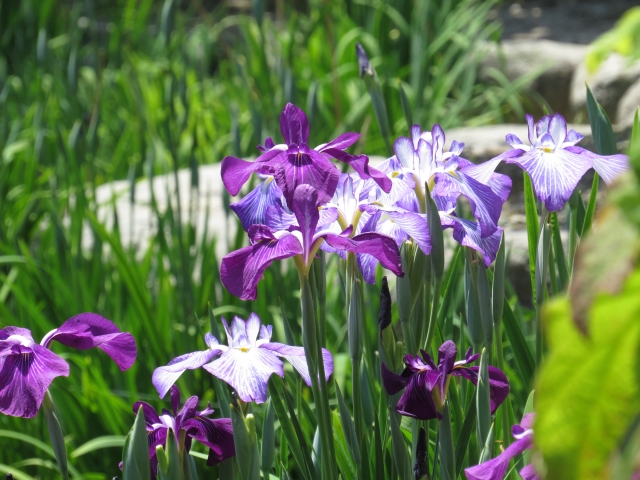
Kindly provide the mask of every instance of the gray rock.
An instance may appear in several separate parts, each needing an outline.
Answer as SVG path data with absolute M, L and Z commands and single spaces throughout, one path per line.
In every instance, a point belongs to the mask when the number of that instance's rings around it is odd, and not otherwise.
M 626 92 L 621 99 L 618 105 L 617 116 L 617 120 L 619 125 L 622 129 L 626 129 L 632 127 L 636 110 L 640 108 L 640 80 L 637 80 L 632 86 L 628 88 Z
M 617 54 L 612 54 L 602 63 L 596 72 L 589 73 L 584 63 L 579 65 L 572 80 L 570 102 L 575 121 L 588 121 L 586 106 L 586 91 L 585 84 L 588 84 L 597 100 L 601 104 L 613 123 L 620 121 L 617 117 L 618 105 L 624 95 L 631 85 L 640 79 L 640 61 L 629 64 L 629 60 Z
M 545 40 L 511 40 L 502 42 L 498 48 L 495 44 L 489 45 L 487 53 L 480 66 L 479 74 L 480 78 L 486 81 L 492 78 L 491 69 L 496 69 L 504 73 L 509 80 L 513 82 L 526 76 L 531 77 L 525 84 L 542 96 L 549 104 L 552 110 L 568 116 L 571 111 L 569 96 L 574 72 L 585 56 L 587 47 L 582 45 Z

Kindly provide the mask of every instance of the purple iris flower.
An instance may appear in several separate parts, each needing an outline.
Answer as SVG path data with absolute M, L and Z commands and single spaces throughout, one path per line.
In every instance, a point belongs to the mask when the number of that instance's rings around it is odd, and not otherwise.
M 489 236 L 496 231 L 503 204 L 511 188 L 511 181 L 507 176 L 494 173 L 495 167 L 491 165 L 489 172 L 484 164 L 476 165 L 460 157 L 464 144 L 453 141 L 448 152 L 444 152 L 445 134 L 441 127 L 437 123 L 430 132 L 422 132 L 419 125 L 412 126 L 412 138 L 399 137 L 394 144 L 394 151 L 403 173 L 412 175 L 415 183 L 415 191 L 419 200 L 424 198 L 424 184 L 428 184 L 439 210 L 449 210 L 455 207 L 457 200 L 461 195 L 467 198 L 470 204 L 473 216 L 479 221 L 482 237 Z M 386 168 L 393 167 L 391 161 Z
M 567 123 L 561 114 L 543 116 L 534 126 L 534 116 L 526 115 L 528 126 L 528 136 L 531 146 L 525 145 L 517 136 L 510 134 L 506 136 L 506 141 L 513 149 L 486 163 L 496 167 L 502 159 L 509 163 L 515 163 L 528 173 L 531 178 L 538 199 L 543 202 L 549 211 L 558 211 L 562 209 L 586 171 L 593 167 L 608 185 L 620 174 L 628 168 L 628 157 L 622 154 L 601 156 L 575 145 L 585 137 L 574 130 L 567 131 Z
M 39 344 L 34 341 L 30 331 L 24 328 L 10 326 L 0 329 L 0 412 L 12 416 L 31 418 L 37 414 L 49 386 L 57 376 L 69 376 L 69 364 L 50 350 L 51 342 L 55 340 L 65 345 L 81 350 L 97 347 L 111 357 L 123 372 L 131 367 L 137 356 L 135 340 L 130 333 L 121 332 L 114 323 L 96 314 L 90 313 L 82 313 L 64 322 L 60 327 L 49 332 Z
M 246 195 L 239 201 L 230 205 L 230 207 L 239 218 L 244 229 L 248 231 L 251 226 L 257 224 L 268 224 L 269 210 L 274 208 L 278 211 L 290 214 L 283 197 L 281 189 L 277 186 L 273 176 L 267 176 L 262 183 Z
M 353 230 L 352 226 L 337 234 L 330 230 L 317 230 L 320 217 L 319 206 L 321 205 L 316 189 L 310 185 L 302 184 L 297 187 L 292 202 L 287 202 L 294 214 L 287 217 L 286 212 L 269 210 L 268 219 L 269 225 L 252 225 L 248 232 L 251 245 L 230 253 L 222 260 L 220 271 L 222 282 L 231 293 L 244 300 L 255 299 L 257 294 L 257 285 L 265 270 L 273 261 L 293 257 L 297 268 L 303 275 L 307 273 L 311 263 L 322 243 L 326 241 L 333 249 L 361 253 L 367 253 L 376 257 L 384 267 L 389 269 L 399 276 L 403 275 L 398 247 L 390 237 L 371 232 L 351 236 Z
M 261 325 L 261 319 L 254 313 L 245 321 L 235 316 L 230 327 L 223 317 L 222 321 L 227 335 L 228 346 L 220 345 L 217 339 L 210 334 L 205 335 L 205 340 L 208 350 L 189 353 L 173 359 L 167 366 L 157 368 L 153 374 L 152 381 L 161 398 L 165 395 L 183 372 L 188 369 L 192 370 L 202 367 L 213 375 L 231 385 L 236 391 L 239 398 L 246 402 L 262 403 L 266 401 L 268 381 L 269 377 L 274 373 L 284 378 L 283 358 L 289 361 L 300 374 L 308 386 L 312 384 L 303 347 L 295 347 L 271 341 L 272 326 Z M 329 350 L 322 349 L 325 376 L 328 380 L 333 370 L 333 360 Z M 213 359 L 220 354 L 219 359 Z
M 396 409 L 400 414 L 421 420 L 427 420 L 441 417 L 440 411 L 446 398 L 450 376 L 459 376 L 469 380 L 477 386 L 479 367 L 466 367 L 479 358 L 479 354 L 472 355 L 471 347 L 467 352 L 464 360 L 456 362 L 457 348 L 454 342 L 449 340 L 443 343 L 439 349 L 437 367 L 429 354 L 421 350 L 422 359 L 419 355 L 405 355 L 404 360 L 406 367 L 399 376 L 389 370 L 385 363 L 382 364 L 382 379 L 384 387 L 389 395 L 393 395 L 406 388 L 397 405 Z M 506 398 L 509 392 L 509 383 L 504 373 L 495 367 L 488 366 L 490 391 L 491 409 L 492 414 Z
M 163 408 L 162 414 L 158 415 L 153 407 L 145 402 L 136 402 L 133 406 L 133 410 L 136 416 L 141 405 L 147 427 L 150 461 L 154 480 L 157 474 L 158 462 L 156 454 L 156 448 L 159 444 L 165 448 L 169 429 L 173 430 L 176 438 L 180 442 L 180 432 L 185 431 L 184 446 L 185 452 L 189 452 L 194 439 L 210 448 L 207 462 L 207 466 L 213 466 L 228 458 L 236 456 L 231 419 L 227 418 L 216 419 L 206 418 L 214 412 L 209 403 L 204 411 L 197 411 L 198 397 L 193 396 L 186 400 L 185 404 L 180 409 L 180 389 L 174 385 L 171 389 L 171 399 L 172 413 Z
M 529 449 L 533 447 L 533 429 L 534 413 L 524 415 L 521 424 L 512 426 L 512 435 L 516 440 L 497 457 L 481 464 L 465 469 L 465 474 L 468 480 L 502 480 L 505 475 L 511 459 Z M 533 465 L 529 464 L 519 471 L 520 475 L 524 480 L 539 480 L 539 477 L 535 471 Z
M 302 184 L 309 184 L 315 188 L 321 203 L 326 203 L 333 195 L 338 183 L 340 172 L 330 159 L 335 158 L 349 164 L 364 178 L 373 178 L 384 189 L 388 191 L 391 187 L 390 181 L 384 174 L 369 166 L 369 158 L 364 155 L 358 156 L 347 154 L 344 150 L 355 143 L 360 135 L 355 133 L 345 133 L 328 143 L 319 146 L 313 149 L 308 146 L 309 128 L 307 117 L 302 110 L 288 102 L 280 117 L 280 129 L 286 143 L 276 145 L 271 138 L 266 139 L 265 146 L 260 148 L 264 153 L 252 163 L 232 156 L 225 157 L 222 162 L 221 173 L 224 185 L 231 195 L 236 196 L 253 172 L 274 176 L 277 184 L 281 189 L 288 204 L 291 205 L 296 188 Z

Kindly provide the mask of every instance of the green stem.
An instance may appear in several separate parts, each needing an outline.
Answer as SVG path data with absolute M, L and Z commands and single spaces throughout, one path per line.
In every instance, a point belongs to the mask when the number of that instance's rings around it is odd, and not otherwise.
M 300 272 L 303 344 L 312 385 L 312 391 L 318 417 L 318 425 L 321 442 L 321 467 L 322 479 L 333 480 L 337 478 L 335 454 L 332 429 L 328 399 L 326 380 L 319 341 L 318 328 L 316 321 L 314 297 L 307 276 Z
M 68 480 L 69 477 L 65 442 L 61 427 L 56 414 L 53 400 L 48 390 L 47 390 L 42 404 L 46 419 L 50 437 L 55 455 L 57 461 L 61 476 L 63 480 Z

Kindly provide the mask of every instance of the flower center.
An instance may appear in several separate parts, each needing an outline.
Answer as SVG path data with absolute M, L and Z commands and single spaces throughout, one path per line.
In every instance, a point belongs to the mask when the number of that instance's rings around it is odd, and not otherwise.
M 251 347 L 238 347 L 238 351 L 239 350 L 244 353 L 248 352 L 249 351 Z

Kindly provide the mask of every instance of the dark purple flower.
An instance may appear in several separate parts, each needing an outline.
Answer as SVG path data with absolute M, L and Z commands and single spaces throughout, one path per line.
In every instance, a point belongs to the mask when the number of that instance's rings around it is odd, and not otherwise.
M 388 369 L 385 363 L 382 364 L 382 379 L 384 387 L 389 395 L 394 395 L 406 388 L 397 405 L 396 409 L 400 414 L 421 420 L 427 420 L 441 417 L 440 411 L 446 398 L 450 375 L 464 377 L 477 386 L 479 367 L 467 367 L 466 365 L 475 361 L 479 358 L 479 354 L 472 355 L 471 347 L 467 352 L 464 360 L 456 362 L 457 348 L 454 342 L 449 340 L 443 343 L 439 349 L 437 367 L 433 361 L 430 355 L 421 349 L 422 358 L 418 355 L 405 355 L 404 360 L 406 367 L 399 376 Z M 491 408 L 492 414 L 506 398 L 509 392 L 509 383 L 504 373 L 495 367 L 488 366 L 490 390 Z
M 620 174 L 628 168 L 628 156 L 620 154 L 607 156 L 601 156 L 575 145 L 583 139 L 582 135 L 573 130 L 567 131 L 567 124 L 561 114 L 543 116 L 534 126 L 534 116 L 526 115 L 528 126 L 528 136 L 531 146 L 525 145 L 519 138 L 512 134 L 506 135 L 506 141 L 513 149 L 486 163 L 496 166 L 503 160 L 509 163 L 515 163 L 528 173 L 531 178 L 537 197 L 543 202 L 549 211 L 558 211 L 562 209 L 586 171 L 593 167 L 608 185 Z
M 135 340 L 131 334 L 120 331 L 114 323 L 96 314 L 90 313 L 82 313 L 66 321 L 57 329 L 51 331 L 37 345 L 28 329 L 17 327 L 6 327 L 0 330 L 0 412 L 7 415 L 30 418 L 37 414 L 49 386 L 57 376 L 69 376 L 69 364 L 49 349 L 51 342 L 55 340 L 65 345 L 81 350 L 97 347 L 111 357 L 123 372 L 133 365 L 137 354 Z
M 205 342 L 210 349 L 183 355 L 172 360 L 167 366 L 157 368 L 153 374 L 152 381 L 161 398 L 165 395 L 183 372 L 188 369 L 194 369 L 202 367 L 209 372 L 232 386 L 243 401 L 261 403 L 266 402 L 268 378 L 274 373 L 284 378 L 283 358 L 288 360 L 301 375 L 309 387 L 311 382 L 303 347 L 295 347 L 271 341 L 272 326 L 261 325 L 261 319 L 254 313 L 245 321 L 235 316 L 230 327 L 223 317 L 222 321 L 227 335 L 228 346 L 220 345 L 217 339 L 210 334 L 205 335 Z M 329 350 L 322 349 L 325 376 L 328 380 L 333 370 L 333 360 Z M 213 359 L 220 354 L 219 359 Z
M 263 182 L 237 202 L 230 205 L 230 207 L 239 218 L 244 229 L 248 231 L 251 226 L 255 224 L 268 224 L 268 214 L 270 207 L 289 212 L 280 189 L 277 185 L 272 176 L 267 176 Z
M 275 145 L 270 137 L 260 149 L 265 152 L 252 163 L 232 156 L 225 157 L 222 162 L 221 173 L 224 185 L 232 196 L 237 194 L 253 172 L 269 175 L 273 175 L 288 204 L 291 205 L 296 188 L 302 184 L 308 184 L 315 188 L 321 203 L 325 203 L 330 200 L 337 186 L 340 172 L 330 159 L 335 158 L 351 165 L 362 178 L 372 178 L 388 191 L 391 187 L 390 181 L 385 175 L 369 166 L 369 160 L 365 155 L 355 156 L 343 151 L 356 142 L 359 137 L 357 133 L 346 133 L 326 144 L 321 145 L 313 149 L 308 146 L 309 128 L 307 117 L 302 110 L 288 102 L 280 117 L 280 128 L 286 144 Z
M 133 411 L 137 414 L 141 405 L 147 427 L 149 450 L 149 454 L 153 476 L 157 475 L 158 462 L 156 454 L 156 448 L 159 444 L 165 448 L 169 429 L 173 431 L 178 442 L 181 437 L 181 431 L 185 432 L 183 450 L 188 453 L 194 439 L 209 447 L 207 466 L 213 466 L 236 455 L 233 434 L 232 423 L 230 418 L 214 419 L 206 418 L 215 411 L 208 405 L 204 411 L 197 411 L 198 397 L 194 396 L 190 397 L 180 410 L 180 389 L 174 385 L 171 389 L 171 399 L 172 413 L 163 408 L 162 414 L 158 415 L 153 407 L 145 402 L 136 402 L 133 406 Z
M 495 458 L 478 465 L 465 469 L 465 474 L 468 480 L 502 480 L 505 475 L 511 459 L 529 449 L 533 447 L 533 431 L 532 427 L 534 419 L 534 413 L 524 415 L 521 424 L 512 426 L 512 435 L 516 440 L 499 455 Z M 519 473 L 524 480 L 539 480 L 539 476 L 536 473 L 532 465 L 530 464 L 521 469 Z
M 317 191 L 309 184 L 298 185 L 292 203 L 287 202 L 294 215 L 289 215 L 283 211 L 269 210 L 268 221 L 270 225 L 252 225 L 248 230 L 251 245 L 231 253 L 222 260 L 220 269 L 221 279 L 226 288 L 233 294 L 244 300 L 256 299 L 257 285 L 265 270 L 273 261 L 293 257 L 297 267 L 303 274 L 307 273 L 311 263 L 322 243 L 326 242 L 336 250 L 350 251 L 356 253 L 368 253 L 378 258 L 383 266 L 391 270 L 397 275 L 403 275 L 398 247 L 392 238 L 372 232 L 351 236 L 353 226 L 338 234 L 330 230 L 317 230 L 320 214 L 318 208 L 320 204 Z

